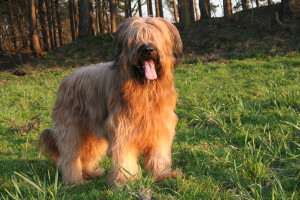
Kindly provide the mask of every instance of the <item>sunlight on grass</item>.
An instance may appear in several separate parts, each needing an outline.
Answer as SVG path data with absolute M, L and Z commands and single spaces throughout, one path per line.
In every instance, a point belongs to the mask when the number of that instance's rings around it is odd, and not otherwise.
M 125 186 L 113 186 L 108 184 L 108 175 L 93 179 L 89 184 L 76 186 L 69 188 L 62 185 L 60 175 L 57 171 L 55 165 L 39 153 L 36 144 L 37 136 L 42 129 L 51 127 L 51 112 L 58 86 L 61 80 L 73 70 L 57 68 L 39 69 L 33 69 L 30 75 L 23 77 L 16 77 L 7 72 L 0 72 L 0 104 L 1 108 L 0 115 L 0 191 L 2 199 L 184 199 L 299 199 L 300 172 L 300 54 L 287 57 L 270 57 L 265 59 L 229 60 L 199 64 L 189 64 L 178 67 L 175 71 L 176 86 L 179 96 L 176 112 L 179 118 L 176 136 L 173 147 L 173 168 L 180 168 L 186 177 L 157 183 L 140 168 L 141 177 Z M 108 172 L 112 162 L 106 157 L 101 165 Z

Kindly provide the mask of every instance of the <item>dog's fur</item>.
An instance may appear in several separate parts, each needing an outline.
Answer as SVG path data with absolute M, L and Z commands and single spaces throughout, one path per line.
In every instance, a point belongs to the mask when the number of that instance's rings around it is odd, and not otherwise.
M 39 143 L 46 153 L 55 158 L 62 171 L 64 182 L 68 184 L 83 183 L 89 178 L 104 174 L 104 169 L 94 169 L 108 150 L 113 162 L 110 173 L 111 181 L 125 182 L 129 179 L 135 178 L 138 173 L 138 156 L 143 155 L 145 168 L 157 180 L 178 176 L 177 171 L 171 171 L 171 148 L 178 116 L 174 112 L 176 101 L 176 93 L 174 87 L 172 72 L 177 58 L 182 52 L 182 44 L 179 33 L 172 24 L 161 18 L 130 18 L 121 23 L 116 34 L 115 43 L 114 61 L 80 68 L 64 79 L 59 88 L 53 112 L 54 128 L 45 130 L 40 134 Z M 157 79 L 151 80 L 147 79 L 142 65 L 149 61 L 153 61 L 157 75 Z M 152 48 L 150 52 L 143 52 L 144 46 Z

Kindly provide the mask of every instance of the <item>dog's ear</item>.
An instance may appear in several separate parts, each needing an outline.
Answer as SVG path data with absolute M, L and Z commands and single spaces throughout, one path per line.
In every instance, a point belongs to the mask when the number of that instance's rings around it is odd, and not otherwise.
M 162 18 L 158 18 L 159 20 L 163 21 L 168 28 L 170 32 L 172 37 L 173 37 L 173 49 L 172 49 L 174 57 L 177 59 L 181 57 L 183 54 L 183 47 L 179 31 L 178 30 L 173 24 Z

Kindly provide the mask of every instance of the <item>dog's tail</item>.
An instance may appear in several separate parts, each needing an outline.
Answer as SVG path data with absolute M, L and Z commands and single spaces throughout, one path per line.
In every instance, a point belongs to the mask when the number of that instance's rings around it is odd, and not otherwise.
M 57 147 L 56 141 L 53 135 L 53 131 L 49 129 L 45 129 L 40 135 L 38 142 L 38 145 L 40 149 L 44 151 L 45 155 L 52 158 L 56 160 L 58 160 L 59 156 L 59 151 Z

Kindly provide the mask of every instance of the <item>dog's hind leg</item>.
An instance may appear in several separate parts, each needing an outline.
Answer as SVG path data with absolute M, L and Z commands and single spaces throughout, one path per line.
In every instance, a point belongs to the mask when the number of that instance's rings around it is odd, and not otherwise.
M 81 153 L 82 149 L 82 135 L 77 126 L 73 124 L 69 125 L 61 124 L 55 124 L 54 132 L 56 137 L 57 145 L 58 149 L 60 153 L 60 156 L 58 160 L 58 166 L 61 167 L 63 178 L 64 183 L 69 185 L 77 183 L 84 183 L 85 181 L 83 177 L 82 170 L 82 164 L 80 158 Z
M 88 133 L 84 138 L 83 145 L 83 149 L 81 155 L 81 159 L 83 170 L 83 176 L 85 179 L 89 179 L 94 177 L 103 175 L 106 171 L 102 168 L 95 168 L 97 165 L 105 155 L 108 147 L 108 142 L 106 138 L 97 138 L 97 136 L 93 133 Z

